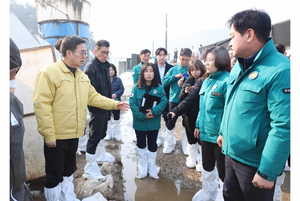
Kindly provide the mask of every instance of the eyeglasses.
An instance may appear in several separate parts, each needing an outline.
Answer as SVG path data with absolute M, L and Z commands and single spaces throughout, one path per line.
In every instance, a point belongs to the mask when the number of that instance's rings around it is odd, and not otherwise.
M 105 55 L 109 55 L 110 52 L 109 51 L 105 52 L 106 51 L 100 51 L 101 54 Z
M 181 62 L 189 62 L 191 60 L 189 59 L 179 58 L 183 61 Z
M 78 52 L 82 55 L 80 56 L 87 56 L 87 52 L 81 51 L 72 51 L 74 52 Z

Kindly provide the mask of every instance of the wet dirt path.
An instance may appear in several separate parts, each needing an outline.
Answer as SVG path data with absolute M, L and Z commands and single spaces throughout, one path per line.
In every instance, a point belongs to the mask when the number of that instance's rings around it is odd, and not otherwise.
M 133 140 L 135 134 L 132 128 L 132 117 L 131 110 L 127 112 L 122 114 L 121 117 L 122 137 L 123 143 L 121 146 L 121 151 L 120 151 L 123 168 L 122 172 L 123 174 L 124 183 L 123 183 L 125 192 L 124 195 L 125 200 L 128 201 L 164 200 L 180 201 L 187 200 L 191 200 L 193 196 L 197 191 L 196 189 L 181 188 L 181 179 L 171 179 L 165 178 L 160 175 L 160 179 L 156 180 L 149 177 L 142 179 L 136 178 L 137 160 L 137 155 L 135 150 L 136 144 Z M 162 151 L 160 148 L 158 151 Z
M 111 163 L 112 167 L 110 172 L 103 172 L 104 175 L 111 174 L 113 175 L 115 185 L 112 189 L 108 189 L 103 195 L 109 200 L 122 201 L 151 201 L 155 200 L 172 201 L 191 201 L 194 195 L 201 187 L 201 183 L 198 178 L 202 175 L 194 169 L 190 169 L 185 166 L 185 161 L 186 157 L 181 150 L 181 143 L 182 129 L 180 117 L 175 126 L 177 142 L 175 149 L 172 153 L 167 155 L 162 153 L 162 146 L 158 148 L 156 161 L 157 166 L 161 168 L 159 175 L 160 179 L 157 180 L 147 177 L 143 179 L 138 179 L 135 177 L 137 168 L 137 163 L 136 144 L 133 140 L 135 134 L 132 125 L 132 114 L 130 110 L 126 112 L 121 112 L 121 122 L 122 142 L 118 142 L 114 140 L 108 141 L 105 142 L 106 151 L 115 156 L 117 162 Z M 82 155 L 77 155 L 77 170 L 74 175 L 74 182 L 75 188 L 79 185 L 86 181 L 82 177 L 84 165 L 86 164 L 85 153 L 80 154 Z M 282 201 L 290 201 L 290 173 L 285 171 L 286 175 L 285 181 L 282 187 L 283 194 L 282 197 Z M 30 185 L 32 191 L 39 195 L 34 196 L 34 200 L 39 201 L 45 201 L 43 190 L 43 181 L 42 181 L 36 185 Z M 128 102 L 131 86 L 125 86 L 125 92 L 121 99 L 125 102 Z M 162 123 L 162 128 L 165 128 L 163 121 Z M 97 192 L 96 188 L 93 193 Z

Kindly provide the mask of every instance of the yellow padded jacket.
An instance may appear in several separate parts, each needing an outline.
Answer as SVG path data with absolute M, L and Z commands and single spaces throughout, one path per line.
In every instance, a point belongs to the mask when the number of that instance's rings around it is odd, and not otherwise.
M 108 110 L 116 110 L 119 102 L 105 97 L 99 94 L 90 83 L 88 76 L 77 68 L 75 72 L 75 78 L 71 71 L 66 66 L 60 58 L 58 61 L 42 69 L 36 77 L 35 83 L 35 87 L 33 95 L 34 109 L 38 126 L 38 130 L 45 140 L 46 143 L 53 142 L 57 139 L 68 139 L 83 137 L 85 127 L 87 112 L 87 105 L 88 105 Z

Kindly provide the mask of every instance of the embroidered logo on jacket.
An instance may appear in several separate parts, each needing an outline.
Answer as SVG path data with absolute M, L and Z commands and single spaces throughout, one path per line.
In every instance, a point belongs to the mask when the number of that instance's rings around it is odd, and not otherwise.
M 256 79 L 258 75 L 258 73 L 259 72 L 255 71 L 253 72 L 249 75 L 249 79 L 252 80 Z

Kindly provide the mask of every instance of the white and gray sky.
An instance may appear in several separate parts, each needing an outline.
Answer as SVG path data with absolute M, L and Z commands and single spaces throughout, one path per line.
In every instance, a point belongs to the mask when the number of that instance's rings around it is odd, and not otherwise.
M 154 41 L 155 49 L 160 46 L 164 47 L 165 43 L 165 36 L 166 12 L 168 15 L 168 39 L 174 39 L 200 31 L 207 30 L 217 30 L 226 28 L 226 23 L 231 16 L 238 12 L 246 9 L 255 8 L 266 11 L 270 16 L 273 24 L 289 19 L 291 19 L 291 4 L 287 1 L 277 1 L 255 0 L 248 1 L 234 0 L 229 1 L 219 0 L 211 1 L 179 0 L 153 0 L 149 1 L 131 0 L 105 0 L 90 0 L 91 4 L 90 13 L 90 31 L 94 32 L 94 40 L 106 39 L 110 41 L 112 56 L 121 56 L 130 57 L 131 53 L 138 53 L 142 49 L 147 48 L 151 50 L 153 41 Z M 16 0 L 16 2 L 25 3 L 27 2 L 35 7 L 35 0 Z M 195 48 L 199 45 L 195 43 Z

